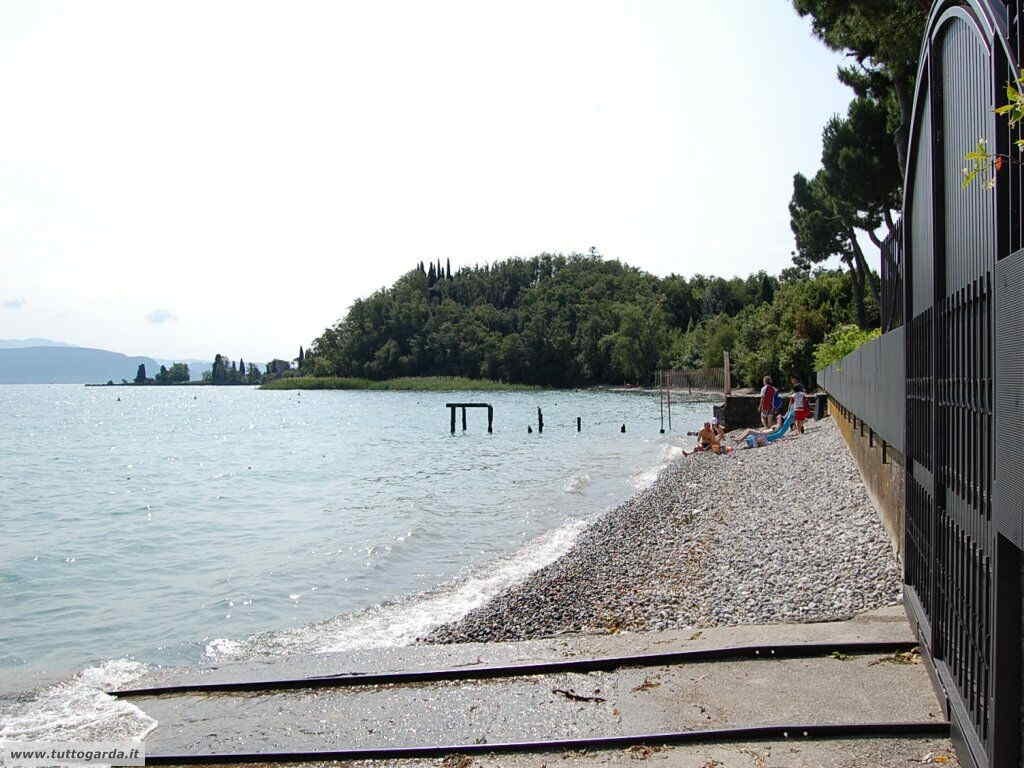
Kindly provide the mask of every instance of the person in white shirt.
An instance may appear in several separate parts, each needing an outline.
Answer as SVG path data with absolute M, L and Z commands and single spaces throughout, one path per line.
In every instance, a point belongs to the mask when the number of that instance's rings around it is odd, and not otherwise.
M 803 386 L 798 381 L 794 387 L 791 409 L 794 411 L 795 419 L 795 426 L 800 434 L 804 434 L 805 428 L 804 423 L 809 413 L 808 402 L 807 396 Z

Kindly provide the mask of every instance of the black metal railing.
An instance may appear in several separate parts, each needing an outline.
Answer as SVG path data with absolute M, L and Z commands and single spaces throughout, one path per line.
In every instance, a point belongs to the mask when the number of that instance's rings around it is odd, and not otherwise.
M 881 251 L 881 331 L 886 332 L 903 325 L 904 321 L 904 247 L 903 222 L 901 218 L 884 242 Z
M 917 89 L 904 215 L 882 247 L 881 323 L 886 334 L 819 373 L 819 381 L 842 407 L 896 447 L 901 444 L 890 428 L 894 420 L 901 422 L 905 495 L 904 558 L 905 604 L 949 713 L 964 766 L 1024 767 L 1024 387 L 1024 164 L 1015 142 L 1024 135 L 992 112 L 991 93 L 1002 101 L 1005 85 L 1017 77 L 1024 38 L 1021 0 L 935 0 L 922 52 L 925 59 Z M 985 185 L 961 186 L 964 155 L 980 137 L 1003 159 Z M 893 399 L 901 401 L 902 418 L 892 408 Z
M 863 345 L 842 360 L 818 372 L 818 383 L 836 400 L 866 422 L 879 437 L 901 454 L 905 451 L 905 399 L 903 377 L 905 349 L 904 329 L 899 327 Z

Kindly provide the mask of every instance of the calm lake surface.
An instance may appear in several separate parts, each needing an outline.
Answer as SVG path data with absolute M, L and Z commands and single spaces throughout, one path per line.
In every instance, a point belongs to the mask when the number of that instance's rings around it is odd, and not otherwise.
M 606 392 L 448 393 L 261 391 L 251 388 L 92 388 L 61 386 L 0 386 L 0 517 L 3 535 L 0 575 L 0 680 L 69 674 L 91 665 L 127 658 L 148 664 L 186 664 L 275 653 L 312 652 L 409 643 L 439 622 L 456 618 L 565 551 L 586 522 L 653 480 L 685 432 L 710 417 L 710 404 L 674 407 L 675 438 L 660 435 L 657 397 Z M 468 411 L 469 431 L 450 436 L 446 401 L 488 401 L 495 407 L 495 434 L 486 434 L 486 411 Z M 526 434 L 539 405 L 544 410 L 545 432 Z M 575 432 L 575 417 L 583 417 L 583 432 Z

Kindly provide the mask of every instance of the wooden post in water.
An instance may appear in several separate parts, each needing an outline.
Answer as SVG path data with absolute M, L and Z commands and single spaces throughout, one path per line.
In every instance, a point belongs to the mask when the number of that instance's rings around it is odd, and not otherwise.
M 544 425 L 542 411 L 540 407 L 537 408 L 538 422 L 538 432 L 542 434 L 543 432 Z
M 577 417 L 576 423 L 577 428 L 577 432 L 581 432 L 581 417 Z
M 723 352 L 724 358 L 724 394 L 728 396 L 731 394 L 731 375 L 730 354 L 728 350 Z
M 659 395 L 660 425 L 660 433 L 664 434 L 665 430 L 664 425 L 664 402 L 665 386 L 664 379 L 663 376 L 660 380 Z
M 447 403 L 444 405 L 450 409 L 450 432 L 454 435 L 456 428 L 456 408 L 461 409 L 462 415 L 462 429 L 465 433 L 467 429 L 467 408 L 487 408 L 488 414 L 488 431 L 490 434 L 493 430 L 493 407 L 487 403 Z
M 672 429 L 671 397 L 671 387 L 667 391 L 667 401 L 668 423 L 668 427 L 670 433 Z

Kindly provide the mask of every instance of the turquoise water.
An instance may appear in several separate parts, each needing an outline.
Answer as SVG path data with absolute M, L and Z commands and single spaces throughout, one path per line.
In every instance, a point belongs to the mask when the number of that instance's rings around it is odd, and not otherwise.
M 680 440 L 658 434 L 658 399 L 642 395 L 590 392 L 498 393 L 266 392 L 248 388 L 89 388 L 70 386 L 0 386 L 0 516 L 4 538 L 0 570 L 0 678 L 44 672 L 51 676 L 124 657 L 148 664 L 190 664 L 206 660 L 408 643 L 441 621 L 455 618 L 564 552 L 586 522 L 651 481 Z M 487 435 L 485 411 L 469 411 L 469 431 L 450 436 L 445 402 L 453 400 L 493 402 L 496 433 Z M 675 407 L 676 433 L 692 428 L 711 414 L 709 404 Z M 526 434 L 539 406 L 544 409 L 545 433 Z M 583 433 L 575 432 L 575 417 L 583 416 Z

